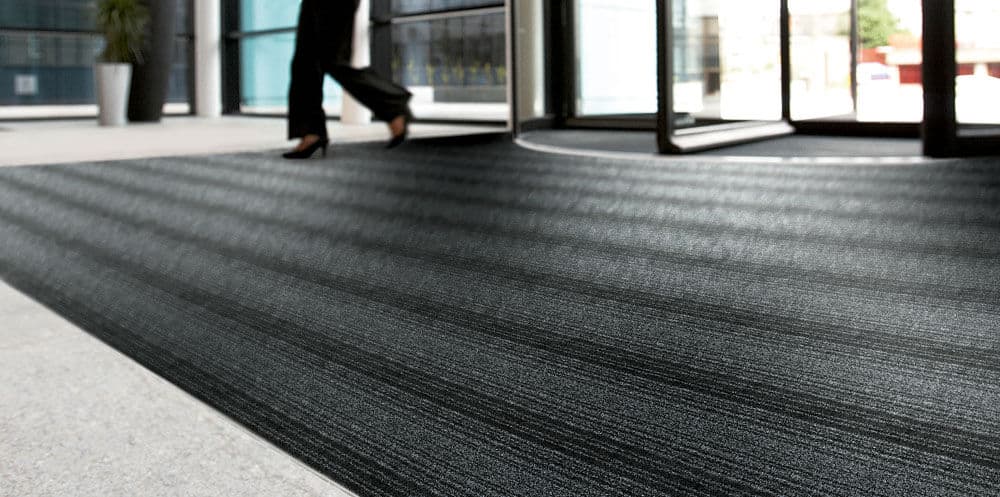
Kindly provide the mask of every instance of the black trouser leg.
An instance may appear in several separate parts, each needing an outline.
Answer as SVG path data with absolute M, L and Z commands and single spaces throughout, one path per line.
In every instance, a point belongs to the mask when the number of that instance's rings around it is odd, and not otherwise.
M 387 122 L 400 115 L 409 115 L 408 103 L 411 97 L 411 93 L 403 87 L 381 76 L 370 68 L 357 69 L 343 64 L 335 64 L 327 70 L 340 86 L 363 105 L 371 110 L 377 119 Z
M 359 0 L 303 0 L 300 9 L 294 54 L 291 72 L 291 85 L 289 93 L 288 128 L 289 139 L 298 138 L 312 133 L 327 139 L 326 117 L 322 107 L 324 74 L 328 73 L 339 83 L 344 90 L 373 112 L 378 119 L 388 121 L 400 115 L 409 115 L 408 103 L 411 96 L 409 91 L 376 73 L 371 68 L 357 69 L 350 67 L 351 49 L 355 11 Z
M 327 138 L 326 116 L 322 106 L 323 96 L 322 92 L 324 75 L 318 63 L 301 58 L 297 55 L 293 58 L 291 82 L 288 107 L 288 139 L 300 138 L 309 134 L 319 135 L 323 139 Z
M 303 2 L 300 15 L 296 38 L 295 50 L 291 67 L 291 79 L 288 103 L 288 139 L 295 139 L 310 134 L 318 135 L 322 139 L 327 139 L 326 116 L 322 106 L 324 73 L 318 48 L 318 41 L 310 19 L 314 15 L 310 2 Z

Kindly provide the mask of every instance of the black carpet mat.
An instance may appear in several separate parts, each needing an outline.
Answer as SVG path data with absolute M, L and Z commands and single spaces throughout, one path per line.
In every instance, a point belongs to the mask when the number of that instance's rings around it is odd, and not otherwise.
M 372 145 L 337 146 L 329 159 L 287 163 L 266 153 L 0 169 L 0 274 L 5 280 L 162 376 L 363 496 L 692 496 L 733 495 L 1000 496 L 1000 161 L 991 158 L 902 166 L 734 164 L 596 159 L 546 155 L 517 148 L 504 136 L 462 139 L 417 141 L 389 152 Z

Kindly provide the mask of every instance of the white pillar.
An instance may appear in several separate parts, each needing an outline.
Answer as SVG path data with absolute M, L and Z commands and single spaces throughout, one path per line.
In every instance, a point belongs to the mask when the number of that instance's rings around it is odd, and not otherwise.
M 513 67 L 511 63 L 516 63 L 516 72 L 507 85 L 516 85 L 517 102 L 508 99 L 512 108 L 517 105 L 517 117 L 523 121 L 546 116 L 546 104 L 545 60 L 544 17 L 543 2 L 534 2 L 518 2 L 516 10 L 515 32 L 508 35 L 516 37 L 516 53 L 512 53 L 508 46 L 508 68 Z M 511 62 L 509 58 L 514 58 L 516 62 Z
M 370 41 L 369 36 L 370 0 L 361 0 L 357 9 L 354 27 L 351 65 L 356 68 L 362 68 L 370 65 Z M 372 116 L 370 111 L 345 92 L 343 97 L 341 113 L 341 123 L 346 124 L 366 124 L 371 122 Z
M 195 113 L 202 117 L 217 117 L 221 115 L 222 104 L 221 71 L 221 23 L 220 0 L 195 0 L 194 15 L 195 32 L 194 34 L 195 52 L 194 68 L 195 74 Z

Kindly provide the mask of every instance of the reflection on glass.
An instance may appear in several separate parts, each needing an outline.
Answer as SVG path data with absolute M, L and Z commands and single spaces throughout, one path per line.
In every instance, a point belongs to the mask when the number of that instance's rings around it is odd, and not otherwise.
M 922 29 L 921 0 L 858 0 L 859 63 L 855 69 L 857 82 L 857 120 L 862 121 L 905 122 L 920 122 L 923 118 L 922 63 L 921 41 Z
M 576 11 L 578 59 L 577 113 L 581 115 L 599 115 L 655 113 L 657 105 L 656 70 L 656 3 L 645 0 L 577 0 Z
M 241 107 L 245 112 L 284 113 L 287 109 L 287 98 L 290 80 L 290 66 L 294 47 L 295 33 L 283 33 L 250 37 L 241 40 Z M 331 78 L 326 77 L 324 87 L 324 107 L 329 115 L 340 115 L 342 91 Z
M 957 64 L 956 93 L 956 116 L 959 123 L 968 124 L 1000 124 L 1000 51 L 1000 4 L 995 0 L 955 0 L 956 53 Z
M 411 104 L 419 117 L 459 117 L 492 119 L 505 119 L 507 114 L 505 17 L 503 13 L 452 17 L 428 21 L 402 22 L 392 26 L 392 65 L 393 79 L 409 88 L 414 95 Z M 477 108 L 457 109 L 459 104 L 479 104 Z M 447 116 L 446 106 L 459 113 Z
M 854 119 L 854 103 L 851 84 L 851 0 L 789 0 L 790 27 L 791 37 L 791 116 L 793 120 L 824 118 Z
M 102 40 L 96 35 L 74 34 L 49 34 L 25 32 L 0 32 L 0 81 L 7 81 L 12 84 L 0 85 L 0 105 L 61 105 L 94 104 L 93 64 L 103 45 Z
M 700 121 L 708 123 L 720 120 L 781 120 L 780 4 L 778 0 L 712 0 L 706 1 L 678 0 L 673 3 L 674 107 L 675 113 L 688 113 Z
M 103 46 L 103 41 L 99 35 L 86 33 L 95 31 L 96 0 L 9 0 L 0 2 L 0 81 L 9 83 L 0 85 L 0 106 L 42 106 L 46 105 L 75 106 L 95 104 L 93 65 Z M 175 41 L 175 57 L 171 71 L 168 102 L 182 103 L 187 101 L 190 42 L 179 36 Z M 187 1 L 178 1 L 179 12 L 176 32 L 181 35 L 189 31 Z M 59 109 L 53 112 L 75 114 L 80 111 Z M 58 30 L 75 32 L 48 32 L 44 30 Z
M 189 65 L 188 61 L 191 48 L 191 42 L 183 38 L 179 38 L 175 40 L 173 51 L 174 59 L 172 63 L 170 72 L 167 99 L 167 103 L 188 103 L 188 83 Z
M 189 7 L 188 0 L 181 0 L 177 2 L 178 11 L 175 32 L 179 34 L 193 34 L 193 19 Z
M 283 28 L 294 28 L 297 23 L 297 18 L 299 10 L 300 0 L 240 0 L 240 31 L 253 31 Z
M 390 8 L 393 15 L 402 15 L 467 8 L 473 8 L 495 6 L 503 6 L 505 2 L 496 0 L 391 0 L 391 4 Z
M 13 28 L 90 31 L 95 29 L 96 0 L 27 0 L 15 1 L 5 0 L 0 3 L 0 27 Z

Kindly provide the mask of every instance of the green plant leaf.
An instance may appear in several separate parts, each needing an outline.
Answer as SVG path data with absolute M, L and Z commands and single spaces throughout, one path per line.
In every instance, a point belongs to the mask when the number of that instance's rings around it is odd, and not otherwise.
M 148 8 L 139 0 L 99 0 L 97 7 L 97 27 L 104 37 L 105 47 L 99 58 L 102 62 L 115 63 L 131 63 L 142 62 L 142 49 L 144 41 L 146 28 L 149 19 Z

